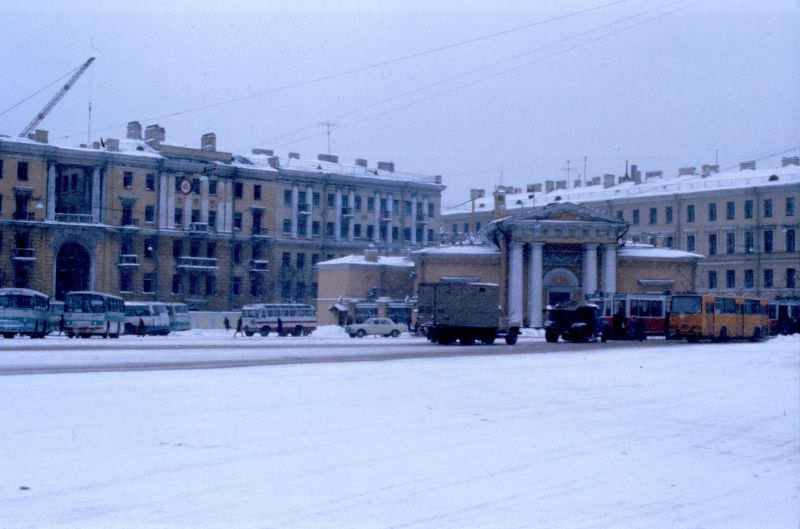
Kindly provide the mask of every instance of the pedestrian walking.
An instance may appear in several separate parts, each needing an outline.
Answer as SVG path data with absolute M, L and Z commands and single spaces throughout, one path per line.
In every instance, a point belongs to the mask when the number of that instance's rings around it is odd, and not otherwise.
M 277 332 L 279 336 L 283 336 L 285 335 L 284 330 L 282 319 L 278 316 L 277 323 Z
M 143 320 L 140 316 L 138 324 L 138 334 L 141 338 L 145 336 L 145 325 Z
M 243 336 L 242 327 L 242 321 L 240 316 L 237 320 L 236 325 L 236 329 L 233 336 L 235 337 L 238 335 Z
M 64 334 L 63 333 L 65 328 L 65 318 L 64 314 L 61 314 L 59 320 L 59 336 Z
M 231 327 L 230 322 L 227 316 L 225 316 L 224 319 L 224 326 L 227 334 L 228 331 L 229 332 Z

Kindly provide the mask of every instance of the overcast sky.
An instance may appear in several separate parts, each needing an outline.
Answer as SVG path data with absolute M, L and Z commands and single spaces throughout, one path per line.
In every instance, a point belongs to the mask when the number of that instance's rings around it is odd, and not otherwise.
M 134 2 L 29 0 L 0 6 L 3 84 L 0 113 L 78 66 L 91 55 L 98 60 L 40 127 L 49 130 L 51 143 L 74 145 L 87 142 L 89 101 L 92 105 L 92 139 L 124 136 L 128 120 L 164 125 L 168 142 L 198 147 L 202 133 L 215 131 L 219 149 L 246 154 L 253 147 L 273 148 L 282 156 L 293 150 L 310 159 L 328 150 L 324 122 L 332 120 L 331 151 L 347 163 L 358 157 L 396 163 L 397 170 L 444 175 L 446 206 L 468 199 L 468 188 L 566 178 L 567 159 L 572 180 L 583 173 L 586 156 L 589 176 L 624 172 L 626 159 L 645 170 L 662 169 L 670 175 L 680 166 L 719 162 L 724 167 L 775 153 L 800 155 L 800 3 L 796 0 L 573 0 L 551 1 L 517 0 L 419 2 L 295 0 L 291 2 L 141 0 Z M 57 90 L 57 84 L 0 117 L 0 134 L 16 135 Z M 760 161 L 759 166 L 780 165 L 779 155 Z

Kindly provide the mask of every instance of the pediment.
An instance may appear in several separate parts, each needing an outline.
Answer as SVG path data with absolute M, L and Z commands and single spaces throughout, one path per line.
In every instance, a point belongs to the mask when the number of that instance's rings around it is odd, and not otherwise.
M 532 211 L 528 214 L 521 217 L 521 220 L 575 221 L 582 222 L 608 222 L 616 224 L 624 224 L 624 221 L 617 218 L 611 217 L 599 211 L 577 204 L 567 202 L 563 203 L 554 203 Z

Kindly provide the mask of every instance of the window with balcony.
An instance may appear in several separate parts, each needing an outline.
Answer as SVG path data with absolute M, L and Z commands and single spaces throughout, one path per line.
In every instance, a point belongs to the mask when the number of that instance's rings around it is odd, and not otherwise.
M 179 273 L 172 276 L 172 294 L 180 294 L 182 291 L 182 277 Z
M 133 187 L 133 172 L 129 171 L 125 171 L 123 174 L 123 187 L 127 189 L 129 189 Z
M 174 211 L 174 222 L 175 226 L 181 226 L 183 222 L 183 210 L 182 208 L 178 208 L 176 207 Z
M 795 199 L 792 195 L 785 198 L 785 214 L 787 217 L 795 215 Z
M 190 257 L 199 257 L 200 255 L 200 241 L 196 240 L 192 240 L 190 243 Z
M 151 258 L 154 256 L 155 248 L 155 240 L 148 238 L 144 240 L 144 248 L 143 255 L 147 258 Z
M 151 273 L 147 273 L 143 275 L 142 292 L 149 294 L 155 293 L 155 274 Z
M 207 243 L 206 250 L 206 257 L 211 259 L 216 258 L 216 254 L 217 244 L 216 242 L 211 241 Z
M 174 241 L 173 239 L 173 247 L 172 251 L 173 257 L 177 259 L 181 257 L 183 252 L 183 241 L 179 239 L 175 239 Z
M 121 225 L 126 226 L 133 224 L 132 209 L 132 205 L 126 204 L 122 206 Z
M 120 269 L 119 274 L 120 285 L 119 292 L 132 292 L 133 279 L 133 275 L 131 271 L 126 269 Z
M 145 208 L 145 222 L 148 223 L 154 223 L 155 217 L 154 206 L 148 204 Z

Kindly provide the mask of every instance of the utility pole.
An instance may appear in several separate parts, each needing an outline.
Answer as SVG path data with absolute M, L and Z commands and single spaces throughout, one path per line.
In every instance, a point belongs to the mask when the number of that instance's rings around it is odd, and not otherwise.
M 318 124 L 326 127 L 327 143 L 327 154 L 331 155 L 331 130 L 336 124 L 335 122 L 327 121 L 323 121 Z
M 570 163 L 571 165 L 571 160 L 568 159 L 566 168 L 564 170 L 566 171 L 567 183 L 567 190 L 571 189 L 570 188 L 571 169 L 572 170 Z
M 584 163 L 583 182 L 583 186 L 586 186 L 589 182 L 587 169 L 588 165 L 588 156 L 584 155 Z

